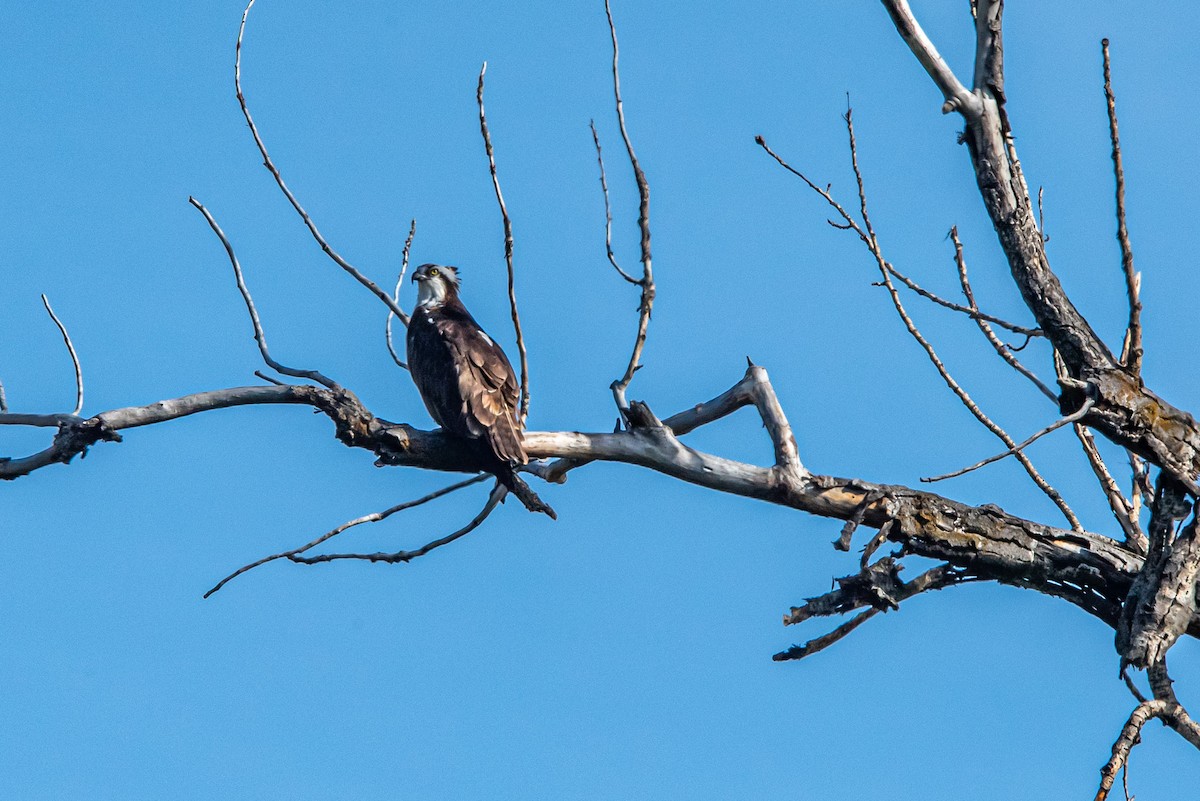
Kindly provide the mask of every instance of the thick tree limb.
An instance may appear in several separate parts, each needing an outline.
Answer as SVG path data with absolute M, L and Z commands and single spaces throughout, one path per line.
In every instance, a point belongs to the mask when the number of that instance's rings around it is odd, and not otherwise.
M 699 486 L 761 500 L 821 516 L 849 520 L 862 509 L 862 524 L 877 528 L 894 521 L 888 537 L 912 554 L 930 557 L 960 567 L 983 579 L 1035 589 L 1065 599 L 1115 627 L 1122 602 L 1143 565 L 1142 557 L 1101 535 L 1057 529 L 1007 514 L 993 506 L 973 507 L 938 495 L 903 487 L 811 474 L 800 465 L 789 427 L 779 414 L 762 367 L 751 367 L 743 380 L 721 396 L 671 417 L 660 425 L 610 433 L 527 431 L 525 445 L 534 459 L 615 461 L 645 467 Z M 0 463 L 0 479 L 13 479 L 53 463 L 66 462 L 100 440 L 116 440 L 124 429 L 158 423 L 209 410 L 251 404 L 307 404 L 321 411 L 335 423 L 335 436 L 346 445 L 367 449 L 378 457 L 378 463 L 457 472 L 478 473 L 484 465 L 476 444 L 439 431 L 425 431 L 376 419 L 349 390 L 304 385 L 242 387 L 190 395 L 145 406 L 118 409 L 62 425 L 52 447 L 34 456 Z M 767 428 L 775 443 L 777 464 L 765 467 L 735 461 L 690 448 L 679 441 L 675 429 L 689 431 L 757 400 L 770 419 Z M 1187 632 L 1200 634 L 1200 624 L 1191 620 Z M 9 424 L 8 415 L 0 415 L 0 425 Z M 880 498 L 863 506 L 868 496 Z
M 919 24 L 905 0 L 884 0 L 883 4 L 891 17 L 896 29 L 943 94 L 945 101 L 942 107 L 943 114 L 958 109 L 962 114 L 978 114 L 978 100 L 958 79 Z
M 1166 474 L 1161 474 L 1156 492 L 1149 529 L 1149 550 L 1142 568 L 1130 588 L 1117 629 L 1116 647 L 1122 658 L 1122 669 L 1127 664 L 1143 669 L 1164 661 L 1168 650 L 1188 627 L 1196 606 L 1196 582 L 1200 575 L 1200 539 L 1197 535 L 1198 520 L 1181 484 Z M 1193 511 L 1192 521 L 1175 537 L 1176 522 L 1184 517 Z

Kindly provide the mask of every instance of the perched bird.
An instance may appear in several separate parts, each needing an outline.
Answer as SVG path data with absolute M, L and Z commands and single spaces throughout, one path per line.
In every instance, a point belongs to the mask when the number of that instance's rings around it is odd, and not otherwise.
M 481 328 L 459 299 L 459 277 L 455 267 L 425 264 L 416 269 L 411 279 L 418 284 L 418 299 L 407 330 L 407 357 L 411 376 L 429 413 L 442 430 L 477 443 L 486 467 L 532 511 L 541 511 L 556 519 L 556 515 L 515 472 L 517 467 L 529 462 L 523 443 L 523 431 L 517 410 L 519 391 L 513 369 L 503 350 Z

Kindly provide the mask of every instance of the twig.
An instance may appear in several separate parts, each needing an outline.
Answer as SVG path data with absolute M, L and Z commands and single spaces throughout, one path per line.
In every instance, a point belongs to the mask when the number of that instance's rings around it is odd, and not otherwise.
M 849 620 L 824 635 L 812 639 L 801 645 L 795 645 L 784 651 L 773 655 L 773 661 L 780 661 L 799 660 L 824 650 L 844 638 L 868 620 L 881 612 L 879 608 L 871 607 L 859 613 Z
M 75 375 L 76 393 L 76 404 L 71 414 L 78 415 L 82 410 L 84 398 L 84 383 L 80 363 L 75 348 L 66 328 L 52 309 L 46 295 L 42 294 L 41 299 L 46 310 L 60 332 L 72 360 Z
M 233 268 L 237 285 L 245 304 L 254 329 L 254 336 L 264 362 L 270 367 L 281 374 L 315 381 L 330 389 L 337 389 L 339 384 L 317 371 L 296 369 L 288 367 L 274 360 L 270 355 L 256 307 L 244 279 L 242 270 L 233 247 L 213 216 L 204 205 L 193 197 L 189 197 L 189 203 L 201 212 L 213 231 L 218 237 L 226 251 Z
M 256 0 L 250 0 L 243 13 L 235 48 L 235 69 L 234 73 L 236 94 L 241 110 L 247 122 L 257 147 L 264 160 L 264 165 L 271 173 L 282 192 L 299 215 L 311 234 L 323 251 L 341 268 L 380 299 L 392 312 L 402 316 L 404 312 L 396 303 L 391 296 L 341 257 L 328 243 L 317 228 L 309 215 L 293 194 L 284 181 L 279 170 L 272 160 L 254 122 L 245 99 L 241 84 L 241 60 L 243 39 L 248 15 Z
M 852 119 L 852 111 L 848 110 L 845 116 L 847 126 L 852 164 L 856 179 L 862 217 L 867 234 L 859 233 L 876 259 L 885 286 L 900 317 L 907 330 L 923 349 L 948 387 L 983 425 L 1010 448 L 1014 448 L 1016 444 L 1010 435 L 984 413 L 960 384 L 952 377 L 929 342 L 921 333 L 906 311 L 889 273 L 876 235 L 870 222 L 864 185 L 857 158 L 857 151 Z M 1025 454 L 1017 449 L 1015 456 L 1035 483 L 1059 509 L 1075 531 L 1083 530 L 1078 518 L 1058 492 L 1039 473 Z
M 1140 299 L 1140 277 L 1135 270 L 1133 253 L 1126 223 L 1125 196 L 1125 181 L 1118 129 L 1118 124 L 1111 78 L 1111 65 L 1108 38 L 1103 38 L 1102 43 L 1104 88 L 1108 117 L 1116 186 L 1115 192 L 1118 229 L 1117 236 L 1122 254 L 1122 263 L 1129 304 L 1129 314 L 1122 363 L 1135 375 L 1140 374 L 1143 355 L 1141 317 L 1142 305 Z
M 481 132 L 484 142 L 492 181 L 499 208 L 502 215 L 510 308 L 519 355 L 521 372 L 519 413 L 519 424 L 524 427 L 528 414 L 530 401 L 528 361 L 515 291 L 515 277 L 513 263 L 513 251 L 514 243 L 511 220 L 506 207 L 498 177 L 493 148 L 484 110 L 484 81 L 487 65 L 485 60 L 479 74 L 476 97 L 478 106 Z
M 1128 668 L 1121 670 L 1121 677 L 1129 690 L 1136 700 L 1140 703 L 1144 703 L 1147 699 L 1133 681 L 1132 677 L 1129 675 Z
M 921 482 L 930 483 L 960 476 L 1007 457 L 1021 452 L 1027 447 L 1040 438 L 1070 423 L 1075 423 L 1082 419 L 1095 404 L 1095 399 L 1088 397 L 1079 410 L 1058 420 L 1037 432 L 1024 441 L 1003 452 L 987 458 L 972 465 L 950 473 L 932 477 L 922 477 Z
M 639 194 L 639 216 L 638 223 L 641 234 L 640 250 L 643 275 L 636 283 L 642 288 L 639 306 L 639 320 L 635 342 L 628 365 L 622 377 L 611 385 L 615 401 L 624 418 L 628 408 L 625 393 L 635 373 L 640 367 L 641 354 L 644 347 L 656 292 L 653 276 L 651 253 L 651 233 L 649 215 L 649 188 L 647 180 L 635 153 L 626 125 L 620 88 L 618 39 L 611 8 L 610 0 L 605 0 L 605 8 L 613 49 L 612 66 L 614 99 L 619 128 L 634 175 Z
M 415 218 L 410 222 L 410 228 L 402 252 L 402 264 L 392 296 L 394 301 L 398 305 L 400 291 L 409 263 L 411 245 L 415 234 Z M 401 368 L 407 370 L 408 366 L 404 361 L 400 359 L 393 345 L 392 330 L 392 321 L 396 317 L 395 313 L 389 309 L 385 328 L 387 348 L 394 362 Z M 405 315 L 400 317 L 402 323 L 407 327 L 410 319 Z
M 1004 361 L 1032 382 L 1048 399 L 1057 404 L 1058 396 L 1030 370 L 1023 365 L 1013 354 L 1011 349 L 997 337 L 985 319 L 976 316 L 976 323 L 989 342 Z M 971 309 L 977 310 L 978 306 L 969 281 L 962 245 L 958 235 L 957 226 L 950 229 L 950 236 L 955 248 L 955 260 L 962 289 Z
M 504 499 L 508 491 L 507 487 L 497 481 L 490 494 L 483 508 L 468 524 L 449 535 L 430 542 L 413 551 L 402 551 L 394 553 L 377 553 L 369 554 L 347 553 L 327 554 L 311 557 L 304 557 L 297 554 L 288 556 L 290 561 L 302 564 L 314 564 L 339 560 L 350 559 L 389 563 L 406 563 L 466 535 L 482 524 L 500 502 Z
M 892 264 L 887 263 L 888 271 L 896 278 L 917 294 L 939 305 L 951 310 L 962 313 L 975 321 L 992 323 L 1020 335 L 1024 335 L 1028 339 L 1035 337 L 1044 337 L 1044 332 L 1039 328 L 1030 328 L 1012 323 L 996 316 L 983 312 L 977 307 L 964 306 L 945 299 L 925 289 L 910 278 L 898 271 Z
M 267 375 L 260 371 L 256 370 L 253 374 L 263 380 L 276 386 L 286 386 L 285 382 L 279 381 L 279 380 Z
M 1091 431 L 1085 426 L 1077 422 L 1072 426 L 1096 477 L 1099 482 L 1114 515 L 1125 535 L 1125 543 L 1136 552 L 1145 555 L 1148 549 L 1148 541 L 1140 526 L 1133 503 L 1123 495 L 1100 454 Z
M 616 260 L 611 241 L 612 223 L 611 207 L 601 146 L 598 137 L 598 133 L 593 119 L 589 124 L 596 152 L 600 175 L 600 180 L 604 202 L 605 214 L 605 244 L 608 261 L 621 277 L 631 284 L 638 285 L 640 281 L 626 273 Z
M 206 592 L 203 597 L 207 599 L 235 578 L 255 568 L 277 559 L 294 557 L 340 534 L 350 528 L 366 523 L 379 522 L 398 512 L 418 506 L 482 481 L 491 476 L 487 474 L 481 474 L 435 491 L 415 500 L 402 503 L 382 511 L 354 519 L 339 526 L 298 548 L 268 556 L 246 565 L 228 575 Z
M 886 541 L 888 536 L 895 523 L 895 518 L 889 518 L 879 529 L 869 542 L 864 546 L 860 562 L 860 568 L 866 571 L 869 561 L 874 554 Z
M 0 414 L 4 414 L 9 412 L 3 384 L 0 381 Z
M 1039 186 L 1037 198 L 1038 208 L 1038 229 L 1042 236 L 1043 244 L 1048 243 L 1051 238 L 1045 233 L 1044 222 L 1044 207 L 1043 203 L 1044 197 L 1044 187 Z
M 848 519 L 841 530 L 839 538 L 833 544 L 836 550 L 849 551 L 852 541 L 853 534 L 863 520 L 868 508 L 883 498 L 885 494 L 877 491 L 866 494 L 852 516 Z

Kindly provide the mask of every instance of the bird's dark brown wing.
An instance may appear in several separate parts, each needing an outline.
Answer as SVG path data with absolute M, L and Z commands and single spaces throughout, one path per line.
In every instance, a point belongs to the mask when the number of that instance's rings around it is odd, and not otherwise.
M 461 436 L 485 439 L 496 456 L 503 461 L 523 464 L 529 461 L 524 449 L 521 428 L 517 421 L 518 385 L 511 365 L 503 351 L 460 306 L 429 312 L 419 310 L 412 316 L 408 336 L 408 353 L 410 369 L 421 396 L 434 419 L 444 428 Z

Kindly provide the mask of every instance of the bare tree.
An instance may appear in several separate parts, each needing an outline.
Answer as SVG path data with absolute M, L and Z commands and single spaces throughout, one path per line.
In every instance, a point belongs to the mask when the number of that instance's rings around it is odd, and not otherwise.
M 832 225 L 858 238 L 869 253 L 903 327 L 925 352 L 942 382 L 1000 443 L 995 455 L 927 482 L 941 481 L 1011 456 L 1058 509 L 1063 521 L 1047 522 L 1016 517 L 991 504 L 971 505 L 922 489 L 814 473 L 803 465 L 792 430 L 765 368 L 751 363 L 724 393 L 663 418 L 646 401 L 628 400 L 648 335 L 656 292 L 651 253 L 650 186 L 627 129 L 620 85 L 617 29 L 607 3 L 616 120 L 639 196 L 640 271 L 622 268 L 612 248 L 608 180 L 599 137 L 593 132 L 605 209 L 606 257 L 617 274 L 639 293 L 635 332 L 627 367 L 610 386 L 621 419 L 615 432 L 527 431 L 528 473 L 554 485 L 594 460 L 633 464 L 699 486 L 846 522 L 834 547 L 849 552 L 860 529 L 866 530 L 855 572 L 836 580 L 836 588 L 792 608 L 783 620 L 790 625 L 816 618 L 854 614 L 826 633 L 775 654 L 776 661 L 800 659 L 833 645 L 866 621 L 916 595 L 969 582 L 993 582 L 1028 589 L 1069 602 L 1114 628 L 1118 668 L 1136 704 L 1104 764 L 1097 799 L 1105 799 L 1146 722 L 1157 718 L 1199 749 L 1200 729 L 1176 696 L 1167 669 L 1167 654 L 1181 636 L 1200 636 L 1195 590 L 1200 573 L 1200 482 L 1200 429 L 1192 415 L 1160 398 L 1144 381 L 1140 283 L 1126 226 L 1125 183 L 1107 39 L 1101 51 L 1115 182 L 1115 214 L 1128 313 L 1120 352 L 1109 347 L 1068 296 L 1051 267 L 1041 220 L 1041 193 L 1032 194 L 1019 160 L 1004 91 L 1003 0 L 972 1 L 975 36 L 974 73 L 964 81 L 946 63 L 904 0 L 882 0 L 897 31 L 944 97 L 943 114 L 957 113 L 979 193 L 1032 323 L 1015 323 L 982 310 L 969 281 L 965 248 L 956 229 L 950 231 L 963 301 L 946 299 L 923 288 L 888 261 L 873 223 L 850 110 L 844 116 L 857 196 L 841 200 L 758 138 L 762 150 L 829 205 Z M 505 496 L 498 485 L 472 520 L 422 547 L 391 553 L 308 553 L 351 527 L 381 519 L 486 479 L 476 451 L 449 434 L 380 419 L 362 404 L 353 391 L 318 371 L 288 367 L 274 359 L 233 246 L 208 208 L 191 199 L 227 252 L 266 367 L 296 384 L 258 373 L 267 384 L 219 389 L 83 416 L 83 372 L 67 329 L 42 297 L 71 354 L 78 400 L 71 414 L 10 412 L 0 386 L 0 424 L 54 429 L 50 445 L 30 455 L 0 458 L 0 478 L 12 480 L 83 455 L 100 442 L 119 442 L 124 431 L 202 412 L 242 405 L 305 404 L 329 417 L 342 444 L 370 452 L 378 464 L 476 475 L 429 494 L 350 521 L 301 546 L 256 560 L 219 581 L 208 594 L 255 567 L 280 558 L 307 565 L 341 559 L 405 563 L 464 536 L 482 525 Z M 952 375 L 905 307 L 906 290 L 975 322 L 988 348 L 1057 407 L 1057 421 L 1020 441 L 996 423 Z M 1070 425 L 1114 518 L 1111 532 L 1090 531 L 1024 452 L 1037 439 Z M 773 463 L 764 467 L 691 448 L 681 438 L 744 407 L 754 407 L 773 447 Z M 286 183 L 256 126 L 241 86 L 241 54 L 251 0 L 238 31 L 235 71 L 237 98 L 266 168 L 326 255 L 387 306 L 389 349 L 393 315 L 408 324 L 395 298 L 334 251 Z M 514 286 L 514 239 L 484 108 L 485 64 L 476 86 L 480 128 L 503 224 L 510 307 L 520 354 L 523 420 L 530 403 L 529 370 Z M 1045 340 L 1053 352 L 1054 382 L 1041 380 L 1009 338 Z M 1097 448 L 1096 434 L 1128 453 L 1127 492 Z M 935 566 L 906 581 L 899 576 L 908 556 L 938 560 Z M 1128 670 L 1147 674 L 1148 692 L 1141 691 Z M 416 223 L 404 247 L 405 268 Z

